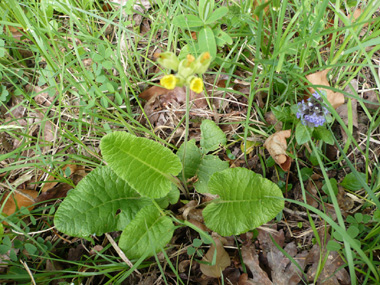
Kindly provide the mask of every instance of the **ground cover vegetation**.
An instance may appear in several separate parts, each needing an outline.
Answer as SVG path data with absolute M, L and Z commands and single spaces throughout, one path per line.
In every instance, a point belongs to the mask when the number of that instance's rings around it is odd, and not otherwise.
M 189 1 L 5 0 L 0 3 L 1 14 L 0 45 L 0 185 L 1 193 L 0 260 L 1 282 L 9 284 L 376 284 L 380 283 L 380 115 L 380 12 L 378 0 L 358 1 L 278 1 Z

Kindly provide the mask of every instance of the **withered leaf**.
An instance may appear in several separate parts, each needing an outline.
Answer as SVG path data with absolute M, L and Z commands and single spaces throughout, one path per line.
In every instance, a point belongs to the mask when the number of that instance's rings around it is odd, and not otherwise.
M 157 86 L 153 86 L 140 94 L 139 97 L 148 100 L 144 107 L 145 114 L 147 115 L 149 121 L 154 128 L 163 129 L 176 130 L 172 137 L 177 137 L 181 135 L 183 131 L 182 128 L 176 128 L 185 114 L 186 105 L 186 91 L 184 87 L 177 87 L 172 90 L 170 90 Z M 190 91 L 190 105 L 191 117 L 204 113 L 200 109 L 205 109 L 208 105 L 203 92 L 197 93 Z
M 83 177 L 87 174 L 85 172 L 83 166 L 72 164 L 66 164 L 62 169 L 63 172 L 66 173 L 66 169 L 69 168 L 70 170 L 70 176 L 74 175 L 72 174 L 77 174 Z M 49 175 L 49 177 L 45 180 L 48 181 L 52 181 L 44 183 L 43 188 L 42 186 L 41 192 L 43 193 L 48 191 L 54 187 L 58 184 L 58 181 L 53 181 L 56 180 L 56 176 L 54 175 Z
M 1 201 L 1 205 L 5 204 L 2 213 L 8 216 L 16 212 L 16 210 L 22 207 L 26 207 L 30 210 L 33 209 L 33 204 L 35 204 L 35 200 L 38 194 L 38 192 L 34 190 L 17 189 L 12 193 L 9 192 L 4 194 Z
M 330 85 L 327 79 L 327 74 L 330 70 L 331 69 L 328 69 L 311 74 L 310 74 L 305 77 L 309 80 L 312 85 L 319 85 L 330 86 Z M 340 93 L 332 91 L 333 90 L 322 88 L 318 88 L 318 89 L 326 91 L 327 97 L 327 99 L 335 110 L 337 108 L 344 103 L 344 95 Z M 315 89 L 311 87 L 308 88 L 311 93 L 315 93 Z
M 273 284 L 280 285 L 297 285 L 301 280 L 302 274 L 296 265 L 292 263 L 289 258 L 284 255 L 277 247 L 273 242 L 271 238 L 269 233 L 260 229 L 259 232 L 258 239 L 264 255 L 266 257 L 268 264 L 271 269 L 271 276 Z M 297 254 L 297 247 L 294 241 L 287 244 L 284 249 L 288 254 L 294 258 L 303 271 L 305 267 L 307 259 L 308 252 L 304 251 Z M 281 229 L 276 235 L 273 235 L 273 238 L 282 248 L 284 240 L 284 233 Z
M 327 257 L 326 262 L 319 276 L 317 284 L 322 284 L 326 285 L 331 284 L 337 284 L 346 285 L 351 284 L 350 280 L 350 276 L 346 270 L 346 269 L 341 267 L 344 263 L 338 252 L 332 250 Z M 314 245 L 312 249 L 309 252 L 307 259 L 312 264 L 307 273 L 308 280 L 312 283 L 319 269 L 319 261 L 321 253 L 321 250 L 318 245 Z M 324 249 L 323 253 L 324 255 L 328 252 Z
M 242 258 L 244 263 L 249 269 L 252 272 L 253 276 L 253 284 L 256 284 L 271 285 L 272 283 L 267 274 L 260 266 L 259 262 L 259 258 L 256 252 L 255 246 L 252 244 L 248 245 L 244 245 L 241 249 Z M 242 284 L 246 284 L 245 279 L 245 277 L 242 281 Z M 239 280 L 239 285 L 240 283 L 240 278 Z
M 49 93 L 48 92 L 44 92 L 44 89 L 38 86 L 35 86 L 28 84 L 25 86 L 25 90 L 30 93 L 37 93 L 37 94 L 34 98 L 35 100 L 38 104 L 46 106 L 50 106 L 54 97 L 50 97 Z
M 286 154 L 287 144 L 286 138 L 289 138 L 291 135 L 291 130 L 283 130 L 285 131 L 281 131 L 277 132 L 272 135 L 265 141 L 264 146 L 277 164 L 285 171 L 288 171 L 290 168 L 292 159 Z
M 213 260 L 215 252 L 215 248 L 216 250 L 216 260 L 215 265 L 201 264 L 200 265 L 200 269 L 202 273 L 210 277 L 218 278 L 221 276 L 221 272 L 228 266 L 229 266 L 231 262 L 230 258 L 228 254 L 225 250 L 223 246 L 223 244 L 220 237 L 218 236 L 213 236 L 213 241 L 214 239 L 216 247 L 212 244 L 210 248 L 202 260 L 211 263 Z

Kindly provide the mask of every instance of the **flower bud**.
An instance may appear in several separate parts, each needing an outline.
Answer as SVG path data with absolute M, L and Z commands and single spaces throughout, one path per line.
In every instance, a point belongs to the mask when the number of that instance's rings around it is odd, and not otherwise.
M 194 74 L 195 70 L 195 57 L 189 54 L 186 59 L 182 60 L 179 64 L 178 69 L 178 74 L 185 79 Z
M 165 76 L 161 78 L 160 83 L 164 88 L 171 90 L 175 88 L 177 84 L 178 79 L 173 75 L 171 74 L 169 75 L 165 75 Z
M 177 57 L 174 53 L 170 52 L 163 52 L 158 55 L 157 61 L 162 67 L 176 71 L 178 70 L 179 61 Z
M 195 73 L 202 74 L 207 70 L 211 62 L 211 56 L 209 52 L 204 52 L 198 57 L 195 63 Z

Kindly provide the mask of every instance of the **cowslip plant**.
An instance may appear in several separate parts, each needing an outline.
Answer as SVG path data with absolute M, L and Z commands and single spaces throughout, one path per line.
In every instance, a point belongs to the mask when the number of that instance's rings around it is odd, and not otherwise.
M 241 168 L 228 168 L 228 163 L 220 160 L 217 156 L 208 153 L 226 145 L 225 135 L 211 120 L 203 120 L 201 127 L 201 148 L 196 147 L 195 141 L 191 141 L 186 145 L 186 155 L 181 154 L 185 149 L 182 145 L 177 155 L 157 142 L 120 131 L 107 134 L 101 141 L 100 148 L 107 165 L 99 167 L 90 173 L 72 190 L 68 194 L 56 212 L 54 222 L 57 229 L 68 235 L 86 238 L 114 231 L 122 231 L 119 241 L 119 246 L 130 259 L 137 259 L 151 256 L 162 249 L 172 238 L 178 220 L 166 209 L 168 205 L 177 203 L 180 195 L 178 188 L 183 188 L 178 177 L 183 170 L 187 178 L 197 176 L 199 184 L 193 185 L 197 191 L 219 195 L 218 199 L 213 200 L 203 211 L 206 226 L 210 229 L 226 236 L 244 233 L 271 220 L 282 210 L 284 203 L 281 190 L 272 182 L 249 170 Z
M 206 71 L 209 66 L 211 62 L 211 57 L 209 52 L 205 52 L 200 55 L 197 59 L 192 55 L 188 53 L 187 58 L 180 61 L 174 53 L 170 52 L 165 52 L 160 54 L 159 55 L 157 61 L 160 65 L 167 69 L 171 69 L 177 73 L 175 75 L 169 74 L 164 76 L 160 81 L 161 85 L 167 89 L 172 90 L 177 86 L 181 87 L 185 85 L 193 91 L 200 94 L 203 90 L 203 83 L 202 79 L 194 75 L 197 74 L 201 75 Z
M 198 15 L 192 14 L 185 14 L 176 16 L 173 20 L 172 24 L 183 29 L 190 29 L 193 31 L 197 32 L 198 43 L 196 43 L 195 52 L 209 52 L 214 59 L 217 54 L 217 46 L 224 46 L 226 43 L 231 45 L 233 41 L 229 34 L 223 31 L 220 27 L 222 23 L 218 23 L 229 11 L 227 7 L 221 7 L 214 9 L 215 4 L 215 0 L 200 0 L 197 9 Z M 191 45 L 187 46 L 190 48 Z M 194 5 L 196 7 L 195 2 Z

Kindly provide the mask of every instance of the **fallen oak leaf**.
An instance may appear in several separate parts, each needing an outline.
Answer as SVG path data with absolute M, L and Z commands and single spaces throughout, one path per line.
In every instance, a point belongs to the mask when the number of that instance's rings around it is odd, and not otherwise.
M 84 167 L 79 165 L 73 164 L 66 164 L 62 169 L 63 172 L 65 177 L 69 177 L 66 175 L 67 171 L 66 169 L 69 168 L 70 170 L 70 176 L 77 173 L 78 174 L 83 177 L 87 174 L 84 171 Z M 42 188 L 41 187 L 41 192 L 44 193 L 55 187 L 59 182 L 53 180 L 56 180 L 57 175 L 49 175 L 49 177 L 45 180 L 51 182 L 45 182 Z
M 34 94 L 31 96 L 34 96 L 34 99 L 38 104 L 46 106 L 50 106 L 55 97 L 51 97 L 48 92 L 44 92 L 47 88 L 48 87 L 42 88 L 38 86 L 35 86 L 28 84 L 23 88 L 29 93 L 36 93 L 35 97 Z
M 33 209 L 35 202 L 36 197 L 37 199 L 38 192 L 33 190 L 19 189 L 15 189 L 13 193 L 7 192 L 9 193 L 4 193 L 4 194 L 1 200 L 2 213 L 1 214 L 8 216 L 9 216 L 16 212 L 16 210 L 22 207 L 25 207 L 31 210 Z M 2 224 L 7 224 L 4 220 Z
M 285 171 L 289 171 L 291 163 L 292 159 L 286 154 L 287 145 L 286 138 L 289 138 L 291 135 L 291 130 L 284 130 L 275 133 L 269 137 L 267 139 L 264 144 L 264 146 L 277 164 Z
M 331 69 L 328 69 L 307 75 L 306 77 L 312 85 L 319 85 L 330 86 L 330 85 L 327 79 L 327 74 L 330 70 Z M 340 105 L 344 104 L 344 95 L 340 93 L 332 91 L 331 89 L 321 88 L 318 89 L 326 91 L 327 100 L 328 100 L 334 109 L 337 109 Z M 312 95 L 316 90 L 314 88 L 310 87 L 308 89 Z
M 211 245 L 205 256 L 201 259 L 206 262 L 211 263 L 215 259 L 215 265 L 204 264 L 204 263 L 200 264 L 200 268 L 201 272 L 207 276 L 215 278 L 219 278 L 222 272 L 226 267 L 230 265 L 231 262 L 229 254 L 225 250 L 222 242 L 222 238 L 217 235 L 218 234 L 213 234 L 213 239 L 215 243 Z M 215 250 L 216 252 L 216 258 L 214 258 Z
M 253 284 L 271 285 L 273 284 L 269 278 L 266 272 L 261 268 L 259 260 L 259 257 L 256 251 L 254 244 L 250 243 L 252 244 L 244 245 L 243 245 L 241 249 L 242 258 L 244 263 L 249 269 L 252 273 L 253 274 L 253 278 L 252 280 Z M 245 279 L 243 276 L 241 281 L 239 278 L 239 285 L 247 285 L 248 277 L 247 275 Z
M 47 201 L 66 197 L 69 190 L 73 189 L 73 186 L 68 184 L 62 183 L 53 188 L 48 190 L 47 192 L 44 192 L 35 199 L 36 203 L 44 202 Z

